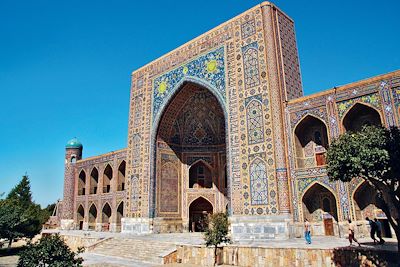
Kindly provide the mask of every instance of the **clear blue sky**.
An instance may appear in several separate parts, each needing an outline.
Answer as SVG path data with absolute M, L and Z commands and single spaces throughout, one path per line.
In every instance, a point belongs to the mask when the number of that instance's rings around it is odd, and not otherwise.
M 64 145 L 72 137 L 77 136 L 84 144 L 84 157 L 91 156 L 126 147 L 130 81 L 130 72 L 255 5 L 261 2 L 248 0 L 157 1 L 23 1 L 0 0 L 0 90 L 1 96 L 0 123 L 0 138 L 2 142 L 0 153 L 0 192 L 8 192 L 20 179 L 26 171 L 30 175 L 34 200 L 43 205 L 51 203 L 62 197 L 63 179 Z M 395 70 L 400 68 L 400 23 L 399 19 L 400 1 L 315 1 L 289 1 L 279 0 L 274 3 L 295 20 L 303 84 L 307 94 Z

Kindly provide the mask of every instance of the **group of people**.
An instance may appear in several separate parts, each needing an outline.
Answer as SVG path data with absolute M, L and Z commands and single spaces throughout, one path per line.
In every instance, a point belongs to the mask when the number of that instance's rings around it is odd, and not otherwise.
M 385 242 L 383 238 L 382 237 L 382 225 L 380 221 L 376 219 L 372 220 L 367 217 L 365 218 L 368 222 L 370 227 L 370 235 L 374 242 L 374 244 L 384 244 Z M 360 247 L 361 245 L 355 237 L 355 224 L 349 219 L 348 218 L 349 228 L 348 237 L 350 244 L 351 247 L 353 243 L 353 241 L 357 243 Z M 306 242 L 306 244 L 311 244 L 311 236 L 310 225 L 309 221 L 305 218 L 304 227 L 304 234 Z M 379 241 L 375 238 L 375 234 L 378 237 Z

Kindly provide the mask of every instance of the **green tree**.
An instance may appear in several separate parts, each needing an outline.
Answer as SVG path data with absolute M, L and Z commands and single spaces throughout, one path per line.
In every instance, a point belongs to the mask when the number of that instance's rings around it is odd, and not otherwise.
M 0 200 L 0 237 L 7 238 L 9 241 L 9 248 L 15 238 L 24 237 L 32 238 L 41 231 L 43 215 L 40 206 L 34 203 L 32 199 L 29 180 L 27 176 L 24 176 L 19 184 L 13 188 L 4 200 Z
M 205 232 L 205 236 L 206 246 L 214 246 L 214 266 L 217 262 L 217 250 L 219 245 L 223 243 L 228 243 L 231 241 L 230 240 L 227 235 L 228 235 L 228 231 L 229 223 L 227 214 L 223 213 L 217 213 L 210 215 L 208 221 L 208 226 Z
M 56 235 L 45 236 L 35 243 L 29 243 L 26 249 L 21 252 L 20 257 L 18 261 L 18 266 L 25 267 L 43 267 L 47 266 L 62 267 L 75 267 L 82 266 L 83 259 L 77 255 L 82 252 L 83 252 L 83 248 L 78 249 L 78 253 L 74 253 L 65 243 L 61 237 L 58 234 Z
M 389 129 L 383 127 L 369 126 L 364 126 L 361 131 L 345 133 L 331 143 L 327 153 L 327 173 L 331 180 L 340 180 L 344 182 L 348 182 L 357 177 L 362 178 L 376 190 L 380 205 L 383 211 L 386 215 L 391 226 L 392 226 L 399 242 L 400 236 L 400 222 L 399 218 L 400 212 L 400 130 L 396 127 Z M 400 253 L 400 244 L 398 241 L 398 249 Z
M 30 183 L 29 179 L 27 175 L 23 175 L 21 182 L 14 187 L 8 194 L 6 199 L 11 199 L 18 200 L 20 206 L 24 207 L 28 207 L 29 206 L 33 203 L 32 198 L 31 190 L 30 187 Z

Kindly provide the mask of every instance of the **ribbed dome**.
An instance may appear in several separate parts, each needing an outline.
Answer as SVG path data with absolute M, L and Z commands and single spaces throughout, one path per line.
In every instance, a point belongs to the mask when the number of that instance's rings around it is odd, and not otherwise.
M 66 145 L 66 148 L 81 148 L 83 147 L 80 141 L 75 137 L 74 138 L 68 141 Z

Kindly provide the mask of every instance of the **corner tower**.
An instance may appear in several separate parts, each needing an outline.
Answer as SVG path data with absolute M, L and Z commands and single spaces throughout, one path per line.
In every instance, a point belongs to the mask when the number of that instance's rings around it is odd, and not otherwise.
M 81 143 L 76 137 L 68 141 L 65 147 L 65 160 L 64 185 L 64 189 L 62 205 L 61 222 L 61 229 L 73 229 L 73 217 L 75 186 L 75 165 L 76 161 L 81 159 L 82 155 L 83 147 Z

